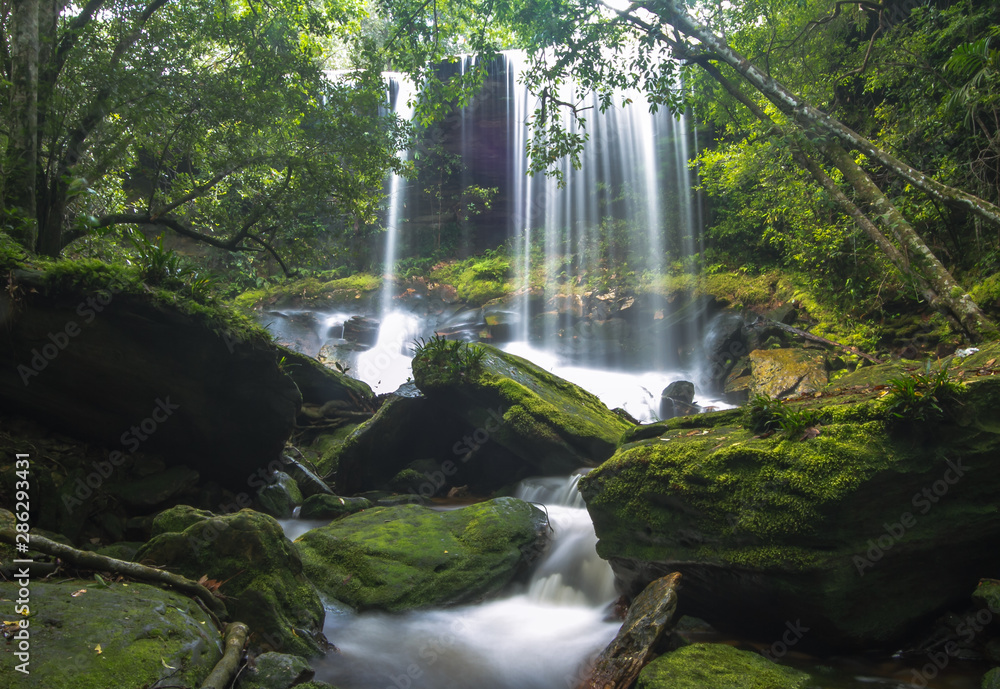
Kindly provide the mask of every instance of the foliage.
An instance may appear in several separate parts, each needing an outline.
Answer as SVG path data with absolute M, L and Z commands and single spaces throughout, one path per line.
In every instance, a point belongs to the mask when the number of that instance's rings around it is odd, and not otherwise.
M 759 434 L 770 434 L 780 429 L 786 438 L 796 440 L 803 440 L 807 438 L 806 431 L 820 422 L 823 413 L 819 409 L 806 407 L 793 407 L 777 399 L 772 398 L 764 394 L 759 394 L 753 396 L 743 408 L 743 425 L 746 429 Z
M 143 280 L 151 285 L 158 285 L 169 279 L 181 279 L 193 273 L 193 268 L 185 263 L 175 252 L 163 247 L 163 234 L 159 235 L 155 242 L 150 240 L 141 232 L 133 231 L 128 233 L 128 238 L 135 248 L 138 255 L 138 267 Z
M 436 335 L 428 340 L 420 338 L 414 342 L 414 358 L 419 357 L 424 361 L 423 366 L 435 370 L 448 379 L 455 379 L 478 373 L 481 369 L 486 350 L 478 345 L 455 340 L 449 340 Z
M 947 366 L 940 367 L 937 371 L 932 371 L 929 360 L 923 371 L 915 371 L 905 376 L 889 379 L 888 386 L 890 393 L 888 411 L 895 417 L 911 423 L 941 419 L 945 414 L 947 407 L 957 401 L 958 394 L 964 389 L 964 385 L 951 377 Z

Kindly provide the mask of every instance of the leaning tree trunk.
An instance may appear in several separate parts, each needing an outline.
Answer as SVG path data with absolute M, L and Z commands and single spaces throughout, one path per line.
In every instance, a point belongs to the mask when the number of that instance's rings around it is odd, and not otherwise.
M 851 182 L 859 196 L 883 213 L 891 213 L 891 220 L 886 222 L 901 245 L 913 251 L 919 257 L 917 269 L 911 263 L 854 202 L 850 200 L 807 150 L 785 131 L 751 99 L 744 94 L 711 63 L 699 59 L 699 65 L 731 95 L 751 111 L 760 121 L 782 137 L 791 140 L 793 157 L 827 192 L 831 198 L 879 248 L 889 261 L 904 275 L 912 279 L 920 290 L 923 297 L 937 310 L 950 317 L 953 327 L 974 340 L 979 338 L 983 329 L 996 329 L 966 293 L 955 299 L 955 289 L 961 290 L 948 271 L 936 258 L 912 227 L 872 181 L 865 171 L 838 144 L 827 144 L 824 148 L 830 157 L 837 156 L 835 164 Z M 939 278 L 927 280 L 925 274 Z M 836 156 L 837 150 L 844 155 Z
M 935 292 L 955 315 L 972 340 L 980 340 L 985 332 L 994 332 L 998 329 L 982 312 L 972 298 L 955 280 L 906 219 L 843 147 L 831 141 L 821 147 L 823 151 L 834 165 L 842 172 L 862 201 L 870 205 L 884 221 L 899 243 L 908 251 Z
M 728 64 L 783 112 L 794 119 L 806 132 L 829 133 L 839 139 L 850 149 L 858 150 L 933 197 L 947 203 L 965 207 L 974 213 L 1000 225 L 1000 208 L 980 198 L 941 183 L 891 155 L 835 119 L 801 99 L 779 82 L 760 70 L 741 54 L 730 47 L 726 41 L 692 18 L 687 12 L 682 0 L 650 0 L 644 4 L 648 10 L 654 12 L 681 33 L 699 40 L 713 57 Z
M 3 201 L 6 207 L 15 210 L 22 220 L 17 239 L 30 250 L 34 250 L 37 237 L 36 179 L 38 159 L 37 137 L 38 111 L 39 26 L 39 0 L 11 0 L 9 20 L 11 40 L 12 80 L 10 95 L 9 136 L 7 155 L 11 167 L 5 171 L 6 183 Z

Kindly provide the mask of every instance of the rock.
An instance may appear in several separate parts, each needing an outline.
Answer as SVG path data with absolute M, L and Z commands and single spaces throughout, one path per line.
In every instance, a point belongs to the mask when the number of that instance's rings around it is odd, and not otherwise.
M 303 402 L 319 405 L 332 401 L 347 403 L 351 409 L 364 410 L 371 408 L 375 395 L 367 384 L 325 366 L 315 359 L 290 349 L 279 346 L 278 358 L 285 360 L 282 366 L 283 371 L 294 381 L 301 393 Z
M 332 431 L 319 432 L 309 446 L 302 449 L 303 453 L 316 468 L 320 474 L 320 478 L 330 482 L 338 467 L 341 449 L 345 442 L 360 424 L 346 424 Z
M 994 498 L 1000 490 L 1000 474 L 995 458 L 1000 452 L 1000 378 L 976 373 L 1000 353 L 998 343 L 969 363 L 952 363 L 967 385 L 942 419 L 907 425 L 892 415 L 884 386 L 886 378 L 899 375 L 898 366 L 872 366 L 864 383 L 826 391 L 823 398 L 787 404 L 792 413 L 807 407 L 820 410 L 820 433 L 808 440 L 785 439 L 781 432 L 765 439 L 742 427 L 739 411 L 714 412 L 637 428 L 611 458 L 581 479 L 580 486 L 599 539 L 598 553 L 613 565 L 621 592 L 634 595 L 654 579 L 677 570 L 684 575 L 685 612 L 702 618 L 721 630 L 769 643 L 785 634 L 788 621 L 809 629 L 800 647 L 827 650 L 896 646 L 919 625 L 953 606 L 965 604 L 981 573 L 1000 571 L 1000 552 L 993 545 L 1000 536 L 1000 518 Z
M 425 347 L 415 358 L 413 364 L 414 378 L 419 388 L 433 401 L 437 401 L 472 427 L 483 430 L 490 442 L 495 442 L 526 462 L 543 475 L 567 474 L 582 466 L 594 466 L 610 456 L 622 434 L 632 426 L 607 408 L 597 397 L 521 358 L 488 345 L 470 345 L 468 351 L 482 353 L 469 355 L 480 358 L 469 366 L 458 358 L 464 355 L 439 347 Z
M 458 459 L 452 449 L 467 433 L 467 427 L 438 403 L 423 396 L 413 397 L 389 395 L 376 414 L 353 430 L 343 442 L 338 452 L 335 488 L 338 494 L 350 495 L 373 489 L 387 487 L 393 478 L 413 461 L 430 457 Z
M 810 685 L 810 676 L 800 671 L 778 665 L 754 653 L 740 650 L 725 644 L 698 643 L 687 646 L 661 656 L 647 665 L 639 675 L 635 689 L 747 689 L 803 689 Z
M 314 495 L 325 494 L 332 495 L 333 492 L 323 479 L 315 474 L 312 470 L 290 456 L 286 455 L 284 458 L 287 464 L 286 470 L 295 481 L 299 488 L 303 497 L 307 498 Z
M 298 655 L 312 656 L 326 651 L 322 634 L 324 609 L 315 589 L 303 574 L 301 561 L 296 550 L 284 535 L 278 522 L 270 516 L 245 509 L 232 514 L 215 515 L 197 521 L 178 532 L 163 532 L 151 539 L 136 555 L 136 560 L 162 566 L 197 581 L 202 575 L 221 583 L 219 588 L 232 618 L 245 622 L 252 629 L 251 645 L 256 648 L 264 647 Z M 160 524 L 184 523 L 168 515 Z
M 410 609 L 469 603 L 495 595 L 512 579 L 545 536 L 546 517 L 538 508 L 514 498 L 498 498 L 452 511 L 435 511 L 415 505 L 374 508 L 350 515 L 302 535 L 294 544 L 301 554 L 307 575 L 324 594 L 361 610 L 377 609 L 395 612 Z
M 291 689 L 291 687 L 300 686 L 314 677 L 315 672 L 304 659 L 298 656 L 273 652 L 268 652 L 257 656 L 247 669 L 240 673 L 237 685 L 238 689 Z
M 981 689 L 1000 689 L 1000 668 L 995 668 L 984 674 L 981 685 Z
M 150 536 L 152 538 L 164 533 L 182 532 L 192 525 L 213 517 L 213 513 L 207 510 L 197 509 L 187 505 L 179 505 L 158 513 L 153 519 Z
M 986 643 L 984 650 L 984 657 L 992 664 L 1000 664 L 1000 637 L 995 637 Z
M 673 627 L 677 604 L 677 589 L 681 576 L 675 573 L 650 583 L 632 602 L 621 628 L 613 641 L 599 655 L 589 679 L 582 684 L 580 689 L 628 689 L 633 685 L 641 670 L 655 654 L 659 642 L 665 632 Z
M 357 497 L 342 497 L 334 495 L 319 494 L 307 498 L 303 504 L 299 515 L 299 519 L 334 519 L 372 507 L 372 503 L 368 499 Z
M 749 356 L 753 379 L 750 392 L 778 399 L 791 396 L 816 392 L 827 385 L 827 376 L 823 354 L 817 354 L 809 350 L 797 349 L 753 350 Z
M 20 306 L 4 324 L 5 335 L 0 342 L 0 407 L 42 422 L 55 430 L 108 447 L 113 452 L 105 458 L 115 469 L 134 452 L 156 453 L 173 464 L 197 467 L 202 477 L 242 491 L 247 475 L 278 457 L 292 430 L 301 397 L 293 382 L 279 370 L 269 335 L 225 310 L 188 301 L 179 295 L 144 288 L 129 272 L 94 261 L 62 261 L 45 273 L 17 269 L 12 278 L 25 293 Z
M 139 479 L 113 482 L 107 485 L 107 491 L 128 506 L 134 508 L 151 508 L 161 505 L 169 500 L 187 495 L 198 485 L 200 477 L 199 473 L 183 465 L 175 465 L 155 474 Z
M 257 491 L 257 501 L 262 511 L 279 519 L 286 519 L 291 517 L 295 506 L 303 503 L 303 497 L 295 480 L 288 473 L 277 471 L 269 477 L 266 484 Z
M 199 686 L 222 656 L 221 637 L 211 618 L 195 601 L 180 594 L 137 582 L 108 584 L 107 588 L 96 585 L 94 579 L 63 581 L 57 584 L 34 578 L 31 583 L 30 610 L 30 674 L 22 674 L 14 669 L 19 662 L 13 654 L 16 642 L 9 641 L 5 650 L 5 671 L 0 674 L 0 689 L 52 689 L 58 687 L 85 687 L 89 689 L 118 689 L 144 686 Z M 19 585 L 13 582 L 1 582 L 0 598 L 12 601 L 18 598 Z
M 343 339 L 349 342 L 369 346 L 374 346 L 377 340 L 380 325 L 378 321 L 364 316 L 357 315 L 351 317 L 344 325 Z
M 1000 580 L 994 579 L 981 579 L 972 595 L 973 600 L 979 605 L 988 609 L 995 614 L 1000 614 Z
M 742 405 L 748 401 L 754 381 L 749 356 L 744 356 L 733 364 L 722 385 L 723 397 L 729 404 Z
M 683 380 L 679 380 L 670 383 L 661 393 L 661 398 L 669 398 L 689 405 L 693 403 L 695 392 L 695 387 L 693 383 Z

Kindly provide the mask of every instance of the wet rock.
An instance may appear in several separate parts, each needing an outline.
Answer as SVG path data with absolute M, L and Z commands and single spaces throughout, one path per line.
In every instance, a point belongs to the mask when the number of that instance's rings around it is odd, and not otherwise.
M 298 656 L 274 652 L 268 652 L 257 656 L 249 666 L 240 674 L 237 684 L 238 689 L 291 689 L 291 687 L 300 686 L 314 677 L 315 672 L 304 659 Z
M 292 430 L 300 398 L 293 382 L 277 367 L 276 350 L 267 334 L 239 321 L 226 311 L 188 303 L 179 295 L 168 298 L 149 291 L 105 264 L 63 262 L 54 272 L 16 271 L 24 296 L 21 306 L 5 324 L 5 335 L 0 342 L 0 407 L 39 421 L 54 429 L 110 448 L 116 461 L 137 451 L 158 454 L 170 463 L 197 467 L 202 477 L 241 490 L 247 475 L 278 457 Z M 56 332 L 65 346 L 59 348 L 49 337 Z
M 300 519 L 334 519 L 372 507 L 372 502 L 364 498 L 358 497 L 344 497 L 323 494 L 308 497 L 303 504 L 299 515 Z
M 594 466 L 610 456 L 622 434 L 632 426 L 608 408 L 595 396 L 520 357 L 506 353 L 488 345 L 470 345 L 466 354 L 429 348 L 423 349 L 413 361 L 414 378 L 419 388 L 432 400 L 437 402 L 494 442 L 531 465 L 537 473 L 552 475 L 569 473 L 582 466 Z
M 739 650 L 726 644 L 706 644 L 700 643 L 684 647 L 659 657 L 643 669 L 636 684 L 636 689 L 732 689 L 803 689 L 810 685 L 810 676 L 800 671 L 778 665 L 755 653 Z
M 180 531 L 163 532 L 151 539 L 135 556 L 138 561 L 163 566 L 196 581 L 203 576 L 221 583 L 218 590 L 222 594 L 231 617 L 250 625 L 252 648 L 264 647 L 305 656 L 317 655 L 326 650 L 322 634 L 324 609 L 315 589 L 303 574 L 301 560 L 276 520 L 266 515 L 245 509 L 232 514 L 211 516 L 197 521 Z M 171 524 L 183 525 L 184 519 L 174 520 L 181 512 L 175 512 L 160 523 L 164 529 Z M 189 518 L 194 514 L 188 511 L 184 517 Z
M 826 372 L 824 355 L 801 349 L 772 349 L 770 350 L 754 350 L 749 356 L 753 380 L 751 387 L 751 393 L 765 395 L 777 399 L 797 395 L 816 392 L 826 386 L 828 381 Z
M 137 582 L 96 586 L 94 580 L 73 580 L 56 583 L 36 579 L 31 582 L 30 653 L 29 675 L 15 670 L 14 643 L 9 643 L 5 651 L 5 671 L 0 674 L 0 689 L 52 689 L 58 687 L 86 687 L 90 689 L 116 689 L 145 686 L 199 686 L 222 656 L 221 637 L 210 616 L 193 600 L 179 594 Z M 18 598 L 19 585 L 13 582 L 0 582 L 0 598 L 13 601 Z
M 271 475 L 267 480 L 267 485 L 261 487 L 257 493 L 256 499 L 262 511 L 274 517 L 281 519 L 286 519 L 291 517 L 295 506 L 303 503 L 303 496 L 296 482 L 288 473 L 278 471 Z
M 635 681 L 641 670 L 654 655 L 664 633 L 673 627 L 678 602 L 677 590 L 681 575 L 674 573 L 650 583 L 632 602 L 621 628 L 613 641 L 598 657 L 589 679 L 581 685 L 580 689 L 629 689 Z
M 300 391 L 304 403 L 320 405 L 333 401 L 345 404 L 347 409 L 360 410 L 370 409 L 375 395 L 367 384 L 326 366 L 313 358 L 283 347 L 279 347 L 279 359 L 284 358 L 282 369 L 293 380 Z
M 679 380 L 670 383 L 661 393 L 661 397 L 670 398 L 690 405 L 694 402 L 695 386 L 691 381 Z
M 874 366 L 844 389 L 841 378 L 819 399 L 788 404 L 792 412 L 811 406 L 822 416 L 821 434 L 804 441 L 785 439 L 780 432 L 765 439 L 744 428 L 738 411 L 717 412 L 640 427 L 627 436 L 616 454 L 579 481 L 599 539 L 598 553 L 612 564 L 621 591 L 634 595 L 652 580 L 676 570 L 684 574 L 684 609 L 724 631 L 770 643 L 787 633 L 789 621 L 809 630 L 796 641 L 800 648 L 820 651 L 893 646 L 950 607 L 966 604 L 982 572 L 1000 571 L 1000 553 L 992 545 L 1000 536 L 1000 517 L 995 508 L 1000 479 L 994 459 L 1000 451 L 1000 428 L 995 409 L 1000 400 L 1000 377 L 978 374 L 989 361 L 1000 356 L 1000 345 L 993 344 L 975 360 L 950 363 L 954 370 L 964 370 L 965 387 L 943 418 L 905 425 L 892 414 L 883 391 L 886 378 L 900 376 L 899 365 Z M 993 587 L 985 583 L 976 594 L 985 604 Z
M 374 346 L 377 341 L 379 329 L 379 321 L 363 316 L 357 315 L 352 317 L 344 323 L 343 339 L 349 342 L 366 346 Z
M 472 602 L 495 595 L 514 577 L 540 540 L 545 538 L 547 519 L 537 507 L 513 498 L 499 498 L 452 511 L 436 511 L 414 505 L 374 508 L 348 516 L 306 533 L 296 541 L 308 576 L 324 594 L 361 610 L 372 609 L 395 611 Z
M 695 389 L 694 384 L 688 381 L 673 381 L 661 393 L 659 413 L 660 418 L 664 420 L 680 416 L 686 416 L 700 412 L 700 406 L 693 404 Z

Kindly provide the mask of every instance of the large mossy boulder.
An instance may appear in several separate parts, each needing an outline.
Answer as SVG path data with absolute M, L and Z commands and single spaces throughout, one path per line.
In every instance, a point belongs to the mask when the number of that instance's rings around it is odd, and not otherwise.
M 783 398 L 795 395 L 817 392 L 826 386 L 828 380 L 823 353 L 812 350 L 792 348 L 760 349 L 749 352 L 749 361 L 752 373 L 751 393 L 776 398 Z
M 316 590 L 303 574 L 302 563 L 296 550 L 284 535 L 279 523 L 272 517 L 246 509 L 232 514 L 207 516 L 186 506 L 179 506 L 160 514 L 153 524 L 158 533 L 135 556 L 136 561 L 164 567 L 194 580 L 204 577 L 221 583 L 219 588 L 231 617 L 250 625 L 252 646 L 311 657 L 326 650 L 322 634 L 324 610 Z M 170 527 L 183 530 L 166 531 Z
M 481 430 L 485 436 L 533 466 L 536 472 L 547 475 L 566 474 L 582 466 L 595 466 L 612 454 L 620 438 L 632 425 L 609 409 L 595 396 L 524 359 L 488 345 L 463 345 L 436 340 L 422 348 L 413 361 L 414 377 L 418 387 L 432 400 L 440 402 L 472 427 Z
M 598 552 L 612 564 L 622 590 L 634 596 L 651 580 L 676 570 L 684 574 L 684 612 L 705 619 L 714 626 L 766 641 L 781 637 L 789 622 L 802 630 L 801 647 L 844 648 L 894 645 L 949 605 L 964 603 L 982 574 L 1000 570 L 1000 519 L 995 500 L 1000 488 L 1000 375 L 1000 345 L 993 345 L 970 357 L 944 362 L 966 387 L 940 404 L 946 413 L 937 419 L 932 408 L 906 410 L 886 385 L 887 377 L 899 375 L 900 366 L 866 368 L 863 382 L 853 374 L 825 391 L 784 404 L 785 421 L 817 414 L 808 432 L 758 434 L 743 427 L 738 412 L 718 412 L 639 428 L 611 459 L 579 482 L 599 539 Z M 926 404 L 927 397 L 915 396 L 916 404 Z
M 301 393 L 303 402 L 320 405 L 332 401 L 347 403 L 359 411 L 367 410 L 372 407 L 375 395 L 368 384 L 325 366 L 315 359 L 292 349 L 278 345 L 279 360 L 283 359 L 282 369 L 295 383 Z
M 295 542 L 309 577 L 324 594 L 361 610 L 374 609 L 394 611 L 474 602 L 498 593 L 538 551 L 545 537 L 547 521 L 543 512 L 528 503 L 508 496 L 450 511 L 437 511 L 415 505 L 371 508 L 305 533 Z
M 643 669 L 636 684 L 636 689 L 803 689 L 811 685 L 810 676 L 800 671 L 775 664 L 759 655 L 723 644 L 698 643 L 686 646 L 657 658 Z
M 181 295 L 143 285 L 136 273 L 95 261 L 61 261 L 45 271 L 13 270 L 10 290 L 0 295 L 0 319 L 5 333 L 0 342 L 0 408 L 41 421 L 59 431 L 106 446 L 112 453 L 111 462 L 140 450 L 198 468 L 201 476 L 244 491 L 247 477 L 279 456 L 292 430 L 301 398 L 293 382 L 279 368 L 275 348 L 266 332 L 218 307 L 202 305 Z
M 0 675 L 0 689 L 51 689 L 63 687 L 78 689 L 120 689 L 156 686 L 199 686 L 222 656 L 221 637 L 210 616 L 193 600 L 179 594 L 136 582 L 101 585 L 92 580 L 72 580 L 55 583 L 34 579 L 31 584 L 29 628 L 30 640 L 28 675 L 16 670 L 22 661 L 15 656 L 18 641 L 7 641 L 4 650 L 4 670 Z M 10 601 L 18 599 L 19 585 L 13 582 L 0 583 L 0 598 Z

